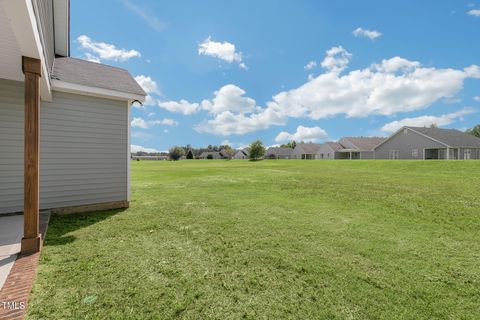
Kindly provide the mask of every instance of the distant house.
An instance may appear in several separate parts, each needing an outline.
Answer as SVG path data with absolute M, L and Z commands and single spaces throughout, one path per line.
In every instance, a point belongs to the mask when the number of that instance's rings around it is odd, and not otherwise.
M 162 155 L 154 156 L 141 156 L 133 155 L 131 156 L 132 160 L 168 160 L 169 157 L 167 156 Z
M 327 142 L 325 143 L 320 145 L 320 147 L 318 151 L 317 152 L 317 159 L 333 160 L 342 158 L 343 154 L 342 155 L 341 150 L 345 148 L 339 143 L 337 142 Z
M 244 149 L 238 151 L 234 154 L 233 158 L 236 159 L 248 159 L 249 157 L 249 150 L 248 148 L 244 148 Z
M 292 148 L 272 147 L 266 151 L 265 156 L 266 159 L 291 159 L 292 157 L 293 150 Z
M 375 147 L 374 153 L 376 159 L 448 159 L 455 160 L 460 159 L 464 160 L 475 159 L 480 159 L 480 139 L 470 134 L 453 129 L 428 128 L 420 127 L 412 127 L 406 126 L 397 131 L 384 141 Z
M 214 151 L 205 151 L 204 153 L 203 151 L 199 157 L 199 159 L 223 159 L 222 154 L 221 156 L 220 152 Z
M 220 149 L 220 153 L 219 151 L 221 157 L 224 159 L 231 159 L 232 157 L 226 149 L 222 149 L 221 151 Z
M 318 149 L 319 151 L 321 145 L 320 144 L 310 143 L 298 143 L 294 149 L 293 150 L 292 155 L 292 159 L 313 160 L 318 158 Z
M 351 159 L 349 160 L 358 159 L 374 159 L 374 148 L 378 145 L 386 140 L 386 138 L 380 137 L 343 137 L 338 143 L 343 146 L 343 149 L 339 150 L 339 155 L 338 159 Z

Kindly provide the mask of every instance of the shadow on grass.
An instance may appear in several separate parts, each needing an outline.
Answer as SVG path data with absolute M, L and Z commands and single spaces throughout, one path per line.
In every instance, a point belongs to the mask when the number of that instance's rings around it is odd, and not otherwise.
M 63 245 L 74 242 L 76 240 L 75 236 L 68 234 L 74 231 L 87 227 L 107 219 L 119 213 L 124 212 L 128 208 L 124 208 L 120 209 L 117 209 L 84 213 L 79 213 L 68 215 L 52 216 L 50 220 L 47 235 L 45 242 L 45 246 L 56 246 Z

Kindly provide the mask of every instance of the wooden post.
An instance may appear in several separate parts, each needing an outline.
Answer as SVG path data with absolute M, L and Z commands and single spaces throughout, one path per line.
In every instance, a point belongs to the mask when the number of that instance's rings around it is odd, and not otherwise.
M 39 79 L 41 75 L 41 60 L 27 57 L 22 57 L 22 69 L 25 77 L 24 84 L 24 105 L 25 103 L 24 120 L 24 235 L 21 244 L 21 254 L 39 252 L 41 245 L 41 235 L 39 232 L 39 129 L 40 107 L 40 83 Z

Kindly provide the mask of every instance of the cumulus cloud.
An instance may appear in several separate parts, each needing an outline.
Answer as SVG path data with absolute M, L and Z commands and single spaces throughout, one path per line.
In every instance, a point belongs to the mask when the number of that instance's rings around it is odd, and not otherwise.
M 297 88 L 287 91 L 281 92 L 273 97 L 273 101 L 268 104 L 271 108 L 288 117 L 317 119 L 332 117 L 343 113 L 348 117 L 363 117 L 371 115 L 390 115 L 401 112 L 407 112 L 422 109 L 441 99 L 454 97 L 463 87 L 464 79 L 471 77 L 478 77 L 479 66 L 470 66 L 464 70 L 446 69 L 438 69 L 431 67 L 424 67 L 418 62 L 397 57 L 384 60 L 379 64 L 375 64 L 365 69 L 355 70 L 345 74 L 338 72 L 327 72 L 311 79 L 306 83 Z M 348 55 L 343 58 L 326 60 L 339 54 L 344 56 L 346 51 L 340 47 L 335 47 L 327 52 L 327 57 L 322 64 L 331 70 L 345 69 L 349 59 Z
M 146 152 L 151 153 L 162 152 L 153 148 L 148 148 L 141 146 L 132 144 L 131 147 L 131 151 L 132 153 L 141 152 Z
M 373 40 L 381 36 L 382 34 L 381 32 L 374 30 L 370 30 L 361 28 L 357 28 L 351 33 L 356 37 L 365 37 L 370 39 Z
M 162 108 L 171 112 L 180 113 L 184 114 L 185 115 L 190 115 L 195 113 L 199 111 L 200 109 L 200 104 L 198 103 L 191 103 L 188 101 L 183 99 L 179 101 L 170 101 L 158 102 L 158 106 Z
M 333 47 L 326 51 L 326 56 L 322 62 L 321 66 L 326 69 L 330 72 L 334 72 L 338 73 L 344 70 L 348 64 L 352 56 L 352 54 L 345 50 L 341 45 L 337 47 Z
M 387 133 L 391 133 L 396 131 L 404 126 L 427 127 L 432 125 L 443 126 L 448 125 L 457 120 L 462 120 L 464 116 L 474 113 L 476 111 L 472 108 L 464 108 L 458 111 L 448 114 L 437 116 L 428 115 L 411 118 L 407 118 L 400 120 L 391 122 L 384 125 L 380 130 Z
M 309 61 L 304 67 L 305 70 L 311 70 L 315 67 L 317 66 L 317 62 L 315 61 Z
M 232 84 L 227 85 L 214 92 L 213 98 L 197 102 L 191 102 L 184 100 L 163 102 L 159 104 L 162 108 L 175 112 L 190 114 L 207 110 L 211 116 L 194 126 L 195 131 L 223 136 L 240 135 L 285 124 L 289 118 L 307 118 L 315 120 L 344 115 L 348 117 L 364 117 L 374 115 L 382 115 L 387 116 L 424 109 L 436 102 L 454 98 L 462 90 L 465 79 L 480 77 L 480 67 L 473 65 L 462 70 L 449 68 L 441 69 L 422 66 L 420 62 L 398 57 L 383 60 L 366 68 L 344 72 L 352 56 L 343 47 L 334 47 L 327 51 L 322 66 L 328 70 L 322 74 L 310 77 L 308 81 L 299 87 L 276 94 L 264 107 L 257 104 L 255 100 L 247 96 L 244 90 Z
M 204 55 L 213 57 L 219 59 L 228 63 L 238 63 L 240 68 L 247 69 L 246 65 L 243 61 L 242 53 L 237 51 L 234 44 L 226 41 L 222 42 L 216 42 L 209 37 L 199 44 L 198 51 L 198 55 Z
M 135 50 L 117 49 L 113 44 L 109 44 L 102 42 L 97 42 L 93 40 L 89 37 L 85 35 L 82 35 L 77 38 L 78 43 L 80 44 L 81 48 L 87 51 L 86 55 L 87 59 L 97 62 L 101 60 L 125 61 L 134 57 L 141 57 L 141 53 Z
M 222 136 L 228 136 L 233 134 L 240 135 L 246 134 L 248 133 L 266 129 L 273 125 L 284 125 L 287 119 L 273 110 L 267 108 L 263 108 L 256 112 L 248 114 L 239 113 L 233 113 L 229 111 L 225 111 L 215 116 L 213 119 L 204 121 L 193 128 L 198 132 L 205 133 L 209 133 Z
M 327 132 L 323 129 L 317 126 L 313 127 L 305 127 L 301 125 L 297 127 L 297 128 L 295 133 L 291 133 L 284 131 L 280 132 L 275 139 L 276 142 L 286 142 L 295 140 L 296 141 L 313 142 L 317 142 L 325 139 L 328 137 Z
M 228 111 L 242 113 L 250 112 L 254 110 L 256 106 L 256 102 L 251 98 L 244 96 L 246 92 L 242 89 L 232 84 L 229 84 L 224 86 L 214 93 L 214 98 L 211 100 L 203 100 L 201 104 L 201 108 L 208 111 L 213 114 L 219 114 L 225 111 Z
M 469 16 L 470 15 L 476 17 L 480 17 L 480 9 L 474 9 L 470 10 L 467 12 Z
M 131 126 L 134 127 L 145 129 L 147 129 L 153 126 L 159 125 L 172 126 L 178 125 L 178 122 L 172 119 L 166 118 L 162 120 L 149 120 L 147 121 L 142 118 L 138 117 L 134 117 L 132 121 L 131 122 Z
M 480 96 L 475 96 L 473 99 L 478 102 L 480 102 Z
M 147 96 L 145 100 L 144 105 L 154 105 L 157 103 L 155 97 L 151 95 L 161 95 L 161 94 L 156 83 L 151 77 L 142 75 L 141 75 L 134 77 L 137 82 L 147 94 Z

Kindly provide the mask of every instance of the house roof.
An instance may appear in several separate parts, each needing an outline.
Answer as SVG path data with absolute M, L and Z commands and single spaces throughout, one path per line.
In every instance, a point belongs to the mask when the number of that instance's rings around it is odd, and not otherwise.
M 205 157 L 209 155 L 215 156 L 213 155 L 221 156 L 220 152 L 216 151 L 205 151 L 201 153 L 200 157 Z
M 421 127 L 405 127 L 410 129 L 447 145 L 451 147 L 471 147 L 480 148 L 480 139 L 470 134 L 454 129 L 429 128 Z
M 306 154 L 316 154 L 319 149 L 321 145 L 320 144 L 310 143 L 304 143 L 302 144 L 297 144 L 297 147 L 302 148 L 303 152 Z
M 357 151 L 373 151 L 374 148 L 378 145 L 386 140 L 386 138 L 382 137 L 344 137 L 340 142 L 345 148 L 349 150 L 353 147 L 357 149 Z M 347 145 L 343 145 L 346 143 L 342 143 L 343 140 L 347 140 L 352 146 Z
M 343 149 L 343 147 L 340 143 L 336 142 L 325 142 L 325 144 L 329 146 L 329 147 L 335 151 L 339 151 Z
M 292 154 L 293 150 L 292 148 L 275 147 L 271 147 L 266 151 L 266 155 L 286 156 L 288 156 Z
M 52 75 L 52 79 L 85 86 L 107 89 L 141 96 L 146 96 L 146 93 L 134 79 L 127 70 L 120 68 L 69 57 L 57 57 L 54 62 Z

